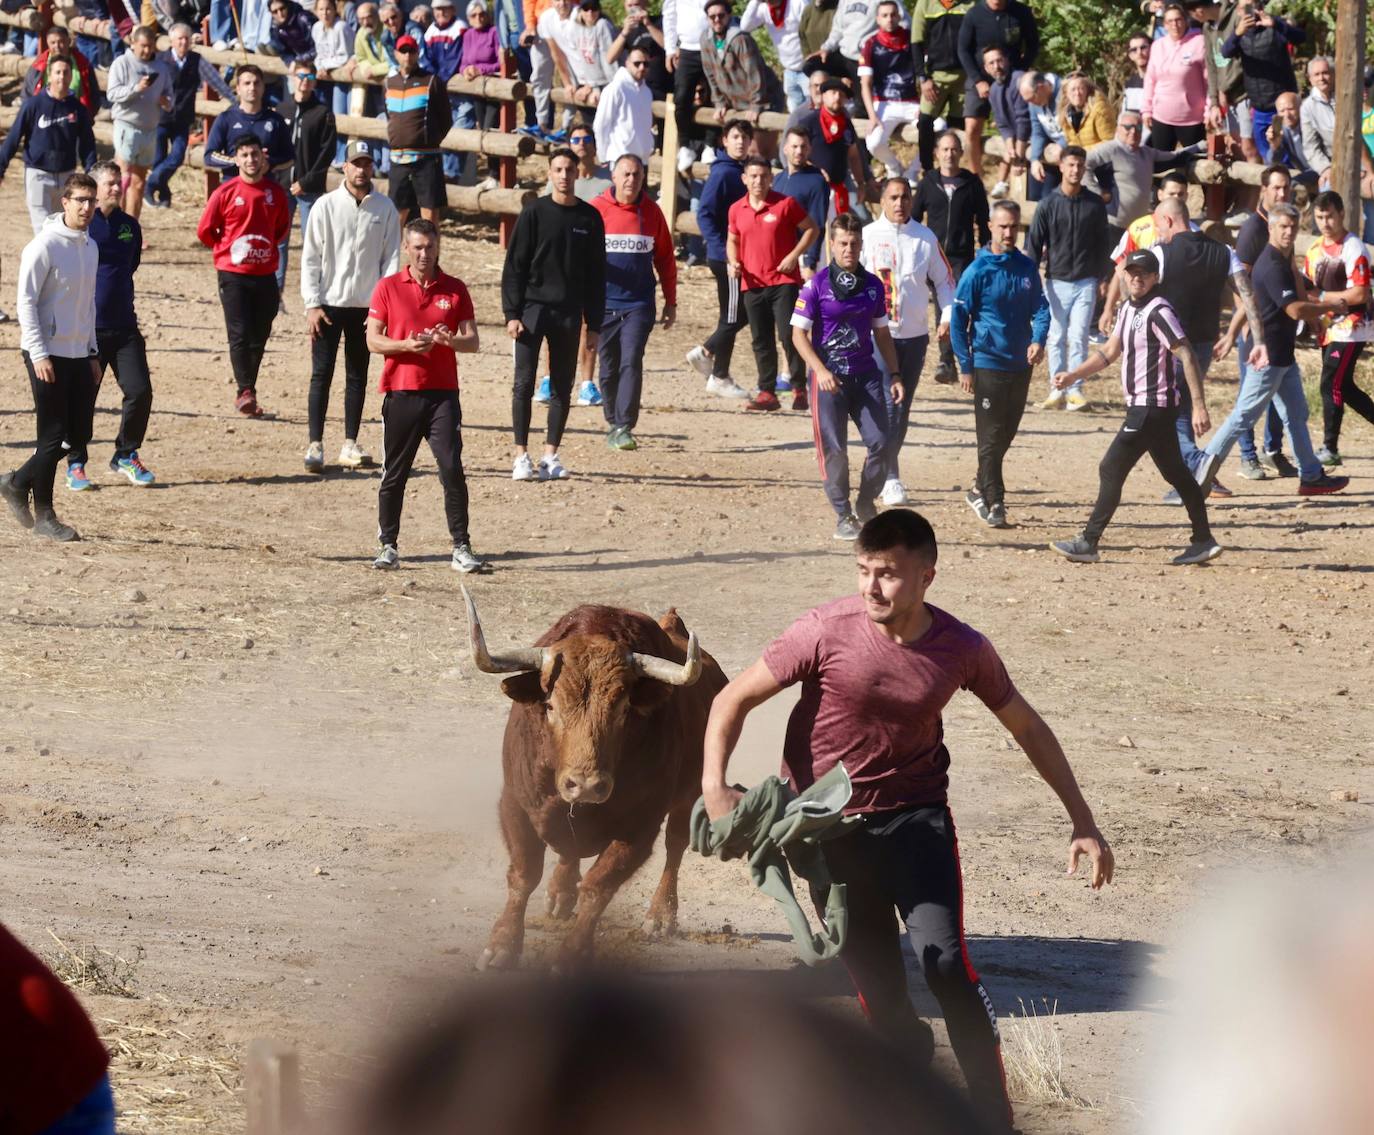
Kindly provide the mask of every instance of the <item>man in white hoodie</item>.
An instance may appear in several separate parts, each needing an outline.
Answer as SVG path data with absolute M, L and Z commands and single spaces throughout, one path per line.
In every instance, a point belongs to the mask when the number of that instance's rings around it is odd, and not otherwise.
M 901 371 L 890 379 L 902 382 L 903 400 L 893 408 L 893 419 L 887 453 L 887 474 L 880 501 L 890 508 L 906 504 L 906 491 L 900 479 L 899 456 L 908 428 L 912 399 L 924 366 L 929 340 L 929 308 L 932 290 L 941 315 L 937 337 L 947 342 L 956 282 L 937 237 L 928 227 L 912 219 L 913 198 L 909 182 L 902 175 L 886 179 L 881 194 L 882 215 L 864 229 L 861 264 L 883 282 L 892 338 Z
M 73 173 L 65 181 L 61 197 L 62 213 L 52 215 L 22 253 L 18 284 L 18 314 L 21 352 L 30 380 L 36 411 L 37 442 L 34 454 L 17 470 L 0 476 L 0 493 L 21 525 L 41 536 L 62 542 L 78 539 L 76 530 L 58 520 L 53 509 L 53 486 L 64 439 L 76 448 L 90 441 L 96 392 L 100 381 L 95 298 L 99 253 L 87 232 L 96 208 L 96 182 L 85 173 Z
M 323 431 L 340 339 L 345 351 L 345 436 L 338 463 L 351 469 L 370 464 L 370 457 L 357 443 L 365 399 L 369 354 L 366 337 L 367 310 L 378 281 L 399 271 L 400 227 L 398 211 L 387 196 L 373 191 L 373 155 L 364 139 L 348 142 L 341 186 L 320 197 L 311 210 L 302 249 L 301 289 L 312 345 L 312 371 L 308 405 L 309 444 L 304 460 L 306 471 L 320 473 L 324 470 Z
M 596 109 L 593 127 L 599 159 L 612 168 L 621 156 L 628 153 L 638 157 L 646 166 L 654 147 L 652 104 L 654 95 L 646 83 L 650 58 L 645 50 L 637 47 L 627 53 L 624 63 L 611 82 L 602 92 Z

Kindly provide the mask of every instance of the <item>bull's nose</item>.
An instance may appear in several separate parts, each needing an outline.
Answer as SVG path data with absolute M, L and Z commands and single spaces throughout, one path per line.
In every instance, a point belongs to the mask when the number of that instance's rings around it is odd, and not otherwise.
M 613 785 L 612 778 L 599 774 L 584 777 L 576 774 L 565 774 L 560 783 L 560 793 L 564 800 L 570 803 L 600 803 L 609 798 Z

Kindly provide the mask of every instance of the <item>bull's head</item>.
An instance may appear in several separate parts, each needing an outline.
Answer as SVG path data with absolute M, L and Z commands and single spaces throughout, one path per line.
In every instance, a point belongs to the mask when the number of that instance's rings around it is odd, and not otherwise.
M 668 687 L 692 685 L 702 671 L 696 634 L 690 633 L 685 662 L 677 663 L 655 656 L 628 651 L 607 637 L 575 634 L 545 647 L 518 648 L 495 656 L 488 652 L 475 603 L 464 586 L 472 659 L 477 668 L 486 673 L 516 675 L 502 681 L 503 691 L 515 701 L 542 704 L 557 751 L 556 790 L 567 803 L 603 803 L 611 795 L 627 722 L 632 714 L 646 715 L 661 705 L 670 692 Z

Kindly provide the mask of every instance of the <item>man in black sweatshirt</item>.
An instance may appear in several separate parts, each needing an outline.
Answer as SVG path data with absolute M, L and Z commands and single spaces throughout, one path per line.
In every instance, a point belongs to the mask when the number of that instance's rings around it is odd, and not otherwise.
M 986 246 L 991 238 L 989 223 L 989 203 L 981 178 L 960 166 L 963 151 L 959 134 L 952 129 L 939 134 L 935 144 L 935 168 L 928 169 L 917 188 L 911 216 L 934 232 L 948 261 L 956 284 L 980 248 Z M 933 376 L 936 383 L 949 384 L 956 380 L 956 368 L 949 337 L 940 339 L 940 362 Z
M 988 99 L 993 80 L 984 67 L 983 52 L 989 46 L 1001 46 L 1006 54 L 1010 72 L 1030 70 L 1039 50 L 1038 26 L 1031 9 L 1019 0 L 980 0 L 964 16 L 959 28 L 958 51 L 960 61 L 968 78 L 964 111 L 966 132 L 969 142 L 967 167 L 982 176 L 982 132 L 991 108 Z
M 577 158 L 568 148 L 554 150 L 549 161 L 550 193 L 524 209 L 517 220 L 504 265 L 501 292 L 508 333 L 515 342 L 512 410 L 515 451 L 512 478 L 517 481 L 565 479 L 568 475 L 557 453 L 567 418 L 584 322 L 587 349 L 595 353 L 605 310 L 605 237 L 603 220 L 596 209 L 576 197 Z M 544 454 L 535 471 L 527 447 L 540 346 L 547 340 L 551 386 Z
M 294 215 L 298 211 L 303 240 L 311 206 L 328 189 L 326 178 L 336 150 L 337 128 L 334 114 L 317 95 L 317 70 L 314 59 L 297 57 L 289 67 L 289 79 L 293 89 L 293 98 L 280 104 L 279 111 L 289 128 L 293 155 L 292 167 L 278 175 L 278 180 L 289 188 L 288 202 Z M 279 248 L 278 283 L 284 293 L 290 232 Z
M 89 169 L 97 157 L 90 115 L 78 98 L 70 93 L 72 61 L 63 55 L 49 59 L 47 85 L 22 102 L 19 114 L 0 148 L 0 180 L 19 147 L 23 145 L 25 168 L 25 195 L 34 234 L 38 233 L 49 215 L 60 210 L 62 189 L 66 177 L 76 170 L 79 160 L 81 169 Z

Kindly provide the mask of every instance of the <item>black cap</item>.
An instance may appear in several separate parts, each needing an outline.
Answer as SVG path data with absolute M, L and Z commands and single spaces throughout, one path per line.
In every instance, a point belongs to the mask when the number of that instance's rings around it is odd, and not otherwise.
M 1145 249 L 1138 249 L 1129 253 L 1125 259 L 1123 267 L 1128 272 L 1147 272 L 1158 276 L 1159 270 L 1159 263 L 1153 252 Z
M 824 93 L 832 90 L 837 90 L 843 93 L 847 96 L 850 92 L 850 88 L 841 79 L 832 77 L 823 82 L 820 89 L 820 93 Z

